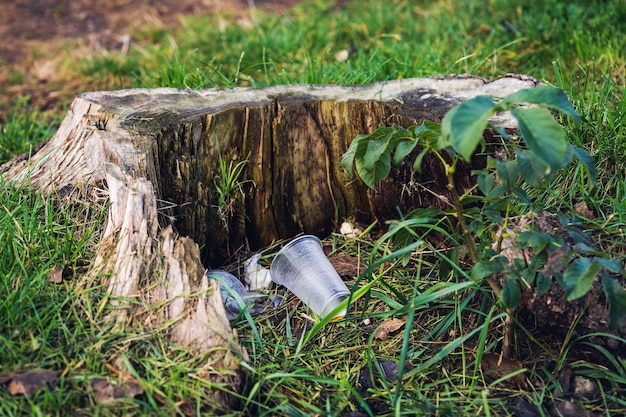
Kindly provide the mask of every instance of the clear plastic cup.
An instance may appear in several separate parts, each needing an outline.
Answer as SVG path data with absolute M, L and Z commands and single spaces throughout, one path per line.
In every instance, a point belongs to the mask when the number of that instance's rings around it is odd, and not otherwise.
M 282 248 L 275 257 L 270 266 L 270 273 L 273 281 L 286 287 L 314 311 L 319 317 L 324 318 L 344 300 L 350 296 L 350 292 L 323 252 L 321 241 L 316 236 L 304 235 L 291 241 Z M 345 309 L 334 316 L 332 322 L 345 316 Z

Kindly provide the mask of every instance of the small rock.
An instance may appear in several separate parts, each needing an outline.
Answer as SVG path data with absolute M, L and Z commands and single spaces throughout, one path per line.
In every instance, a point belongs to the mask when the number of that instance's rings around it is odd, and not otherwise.
M 340 51 L 335 54 L 335 60 L 338 62 L 343 62 L 347 60 L 349 56 L 350 52 L 346 49 Z
M 593 396 L 598 393 L 598 388 L 596 384 L 592 380 L 585 378 L 581 376 L 575 376 L 574 382 L 575 388 L 575 393 L 579 395 L 588 396 Z
M 348 222 L 343 222 L 340 228 L 340 233 L 344 236 L 353 239 L 361 235 L 363 232 L 362 230 L 352 224 Z

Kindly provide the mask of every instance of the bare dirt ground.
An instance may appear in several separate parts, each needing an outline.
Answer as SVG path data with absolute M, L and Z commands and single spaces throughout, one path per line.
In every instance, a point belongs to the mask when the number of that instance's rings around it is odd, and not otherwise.
M 132 46 L 132 32 L 143 26 L 174 28 L 180 25 L 182 16 L 198 14 L 221 15 L 227 21 L 248 20 L 257 9 L 281 13 L 296 4 L 301 0 L 75 0 L 9 0 L 0 7 L 0 121 L 4 119 L 19 98 L 30 96 L 29 106 L 44 112 L 58 113 L 66 103 L 82 92 L 106 88 L 106 82 L 91 81 L 87 82 L 76 75 L 67 59 L 69 53 L 76 58 L 110 47 L 123 48 Z M 63 52 L 65 59 L 60 59 Z

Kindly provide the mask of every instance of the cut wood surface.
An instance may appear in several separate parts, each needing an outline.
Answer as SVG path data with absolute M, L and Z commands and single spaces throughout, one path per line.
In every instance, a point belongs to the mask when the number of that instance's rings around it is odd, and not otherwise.
M 220 266 L 229 250 L 245 245 L 253 249 L 305 232 L 324 237 L 348 216 L 364 221 L 385 220 L 411 208 L 433 205 L 447 206 L 446 181 L 437 164 L 425 162 L 423 172 L 418 175 L 408 166 L 396 169 L 375 193 L 357 180 L 351 181 L 339 165 L 341 157 L 356 134 L 370 133 L 380 125 L 411 125 L 427 119 L 439 121 L 454 103 L 479 95 L 503 96 L 538 84 L 533 78 L 510 76 L 493 81 L 470 77 L 425 78 L 390 81 L 361 86 L 284 85 L 261 89 L 243 88 L 195 91 L 170 89 L 137 89 L 83 94 L 75 99 L 56 134 L 29 154 L 18 157 L 0 167 L 4 179 L 16 182 L 26 180 L 43 193 L 92 186 L 108 190 L 109 206 L 108 220 L 89 276 L 109 288 L 109 317 L 117 330 L 131 324 L 167 331 L 173 341 L 201 352 L 211 352 L 205 377 L 236 391 L 241 379 L 236 367 L 246 356 L 228 322 L 218 290 L 205 279 L 205 268 Z M 219 166 L 232 167 L 247 160 L 234 188 L 220 201 L 216 186 L 225 182 Z M 460 188 L 470 187 L 469 166 L 457 171 Z M 504 115 L 492 121 L 507 128 L 514 128 L 513 120 Z M 218 389 L 214 395 L 218 402 L 228 403 L 231 399 Z

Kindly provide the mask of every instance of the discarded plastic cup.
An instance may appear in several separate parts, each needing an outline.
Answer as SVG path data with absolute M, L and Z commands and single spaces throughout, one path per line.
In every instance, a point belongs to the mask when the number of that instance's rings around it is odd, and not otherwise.
M 267 297 L 259 293 L 247 291 L 243 285 L 234 275 L 222 270 L 209 270 L 206 274 L 209 279 L 220 282 L 220 289 L 229 322 L 236 319 L 242 311 L 242 306 L 234 296 L 234 293 L 238 294 L 247 307 L 251 314 L 255 314 L 263 309 L 263 305 L 258 305 L 259 300 Z
M 309 235 L 304 235 L 293 240 L 284 246 L 275 257 L 270 266 L 270 274 L 273 281 L 286 287 L 314 311 L 317 315 L 324 318 L 344 300 L 350 296 L 350 292 L 347 287 L 324 254 L 321 241 L 317 237 Z M 338 313 L 331 321 L 339 320 L 348 312 L 344 309 Z

